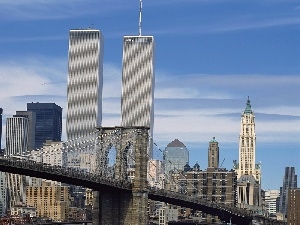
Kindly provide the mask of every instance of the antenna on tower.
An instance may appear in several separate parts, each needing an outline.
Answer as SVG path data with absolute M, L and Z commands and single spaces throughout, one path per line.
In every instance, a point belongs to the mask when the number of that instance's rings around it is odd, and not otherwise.
M 139 36 L 143 35 L 142 34 L 142 0 L 140 0 L 140 4 L 139 19 Z

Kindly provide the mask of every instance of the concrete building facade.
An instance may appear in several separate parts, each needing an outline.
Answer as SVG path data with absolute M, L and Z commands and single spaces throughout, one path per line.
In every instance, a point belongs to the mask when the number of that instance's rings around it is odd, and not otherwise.
M 261 176 L 260 165 L 255 163 L 256 157 L 255 159 L 256 153 L 256 145 L 255 122 L 255 116 L 254 112 L 251 108 L 250 100 L 248 96 L 248 98 L 245 109 L 242 113 L 241 118 L 241 129 L 239 139 L 239 160 L 238 164 L 237 173 L 238 179 L 243 175 L 251 175 L 261 184 Z
M 43 182 L 41 186 L 28 186 L 26 190 L 26 205 L 36 208 L 36 216 L 39 217 L 49 218 L 55 221 L 63 221 L 69 218 L 68 217 L 70 204 L 69 186 L 53 186 L 48 182 Z
M 229 171 L 223 168 L 216 168 L 210 167 L 203 171 L 198 168 L 197 163 L 194 167 L 187 171 L 182 172 L 182 174 L 177 176 L 178 182 L 178 191 L 184 193 L 191 195 L 194 195 L 213 202 L 222 203 L 232 206 L 236 206 L 236 174 L 234 170 Z
M 269 215 L 270 216 L 275 216 L 277 212 L 276 206 L 277 202 L 277 198 L 281 195 L 280 194 L 279 190 L 265 190 L 264 189 L 262 198 L 265 208 L 265 209 Z
M 208 155 L 208 167 L 217 168 L 219 168 L 219 148 L 218 143 L 215 138 L 214 136 L 213 139 L 209 142 Z
M 29 119 L 25 117 L 21 116 L 15 116 L 11 117 L 6 118 L 6 146 L 5 150 L 4 155 L 8 156 L 17 155 L 23 155 L 26 153 L 28 146 L 28 137 L 29 123 Z
M 245 109 L 241 115 L 241 128 L 239 138 L 239 162 L 234 161 L 234 168 L 237 173 L 237 203 L 238 207 L 247 208 L 253 210 L 262 210 L 261 189 L 261 168 L 260 164 L 255 164 L 256 156 L 256 145 L 255 122 L 255 115 L 253 110 L 252 110 L 249 97 L 248 98 Z
M 300 190 L 299 188 L 295 188 L 293 189 L 289 189 L 287 195 L 288 195 L 287 210 L 287 224 L 290 225 L 299 225 L 300 223 Z
M 28 143 L 27 150 L 30 151 L 34 149 L 35 149 L 35 132 L 36 120 L 36 116 L 35 112 L 31 111 L 16 111 L 16 116 L 20 117 L 24 117 L 28 119 Z
M 22 116 L 15 116 L 6 118 L 6 147 L 4 153 L 5 157 L 21 157 L 26 154 L 28 146 L 28 139 L 29 121 L 28 117 Z M 26 196 L 25 189 L 26 177 L 16 174 L 7 173 L 7 178 L 8 198 L 10 199 L 8 209 L 17 204 L 21 204 L 25 202 Z
M 7 198 L 7 173 L 3 172 L 0 172 L 0 217 L 4 216 L 6 212 L 7 208 L 7 203 L 8 205 Z
M 2 120 L 3 108 L 0 108 L 0 151 L 2 148 Z

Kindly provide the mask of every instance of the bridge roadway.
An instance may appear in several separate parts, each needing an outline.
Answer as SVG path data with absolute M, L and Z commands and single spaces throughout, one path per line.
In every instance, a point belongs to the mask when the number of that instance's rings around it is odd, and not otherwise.
M 85 187 L 101 193 L 122 193 L 126 192 L 130 193 L 132 189 L 132 184 L 127 181 L 123 181 L 97 176 L 97 175 L 73 168 L 68 168 L 57 166 L 52 166 L 48 164 L 38 163 L 34 161 L 14 158 L 0 158 L 0 171 L 29 176 L 42 178 Z M 229 222 L 231 220 L 233 224 L 244 225 L 250 224 L 255 219 L 261 221 L 266 225 L 285 225 L 286 223 L 254 214 L 249 211 L 233 207 L 226 206 L 225 204 L 218 204 L 199 198 L 165 190 L 148 187 L 144 192 L 148 194 L 148 199 L 168 203 L 175 205 L 189 208 L 202 211 L 211 215 L 216 215 L 223 221 Z

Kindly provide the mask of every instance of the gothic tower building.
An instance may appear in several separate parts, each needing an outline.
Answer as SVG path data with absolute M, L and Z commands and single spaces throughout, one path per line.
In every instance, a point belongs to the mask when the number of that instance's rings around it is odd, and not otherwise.
M 248 98 L 245 109 L 242 113 L 241 118 L 241 128 L 239 138 L 239 162 L 237 172 L 237 178 L 239 178 L 243 175 L 253 175 L 255 179 L 260 183 L 261 181 L 261 176 L 260 165 L 255 163 L 256 140 L 255 127 L 255 116 L 254 112 L 251 108 L 250 100 L 248 96 Z
M 242 113 L 241 118 L 241 128 L 239 138 L 239 163 L 234 165 L 237 175 L 237 206 L 243 208 L 247 208 L 253 210 L 261 210 L 262 205 L 261 196 L 261 175 L 260 164 L 255 163 L 256 140 L 255 127 L 255 116 L 254 112 L 251 108 L 250 100 L 248 96 L 248 98 L 245 109 Z
M 208 155 L 208 167 L 217 168 L 219 168 L 219 148 L 218 143 L 215 138 L 214 136 L 213 139 L 209 142 Z

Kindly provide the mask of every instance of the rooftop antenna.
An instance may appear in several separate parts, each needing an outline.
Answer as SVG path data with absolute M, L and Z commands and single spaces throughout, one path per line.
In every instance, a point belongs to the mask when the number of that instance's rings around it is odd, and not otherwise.
M 143 35 L 142 34 L 142 0 L 140 0 L 140 4 L 139 19 L 139 36 Z

